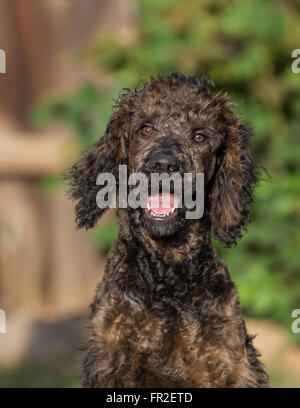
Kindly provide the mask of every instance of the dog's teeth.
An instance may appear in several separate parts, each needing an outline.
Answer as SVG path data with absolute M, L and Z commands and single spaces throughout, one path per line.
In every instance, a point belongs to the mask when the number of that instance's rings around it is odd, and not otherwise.
M 150 208 L 147 204 L 147 208 L 149 212 L 149 214 L 155 218 L 162 219 L 162 218 L 166 218 L 170 216 L 174 213 L 176 209 L 175 207 L 173 208 L 172 209 L 169 213 L 164 214 L 160 214 L 156 213 L 150 209 Z

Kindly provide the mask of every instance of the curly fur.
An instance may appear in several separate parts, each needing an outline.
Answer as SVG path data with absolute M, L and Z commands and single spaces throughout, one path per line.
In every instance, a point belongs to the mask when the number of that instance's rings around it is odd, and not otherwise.
M 249 144 L 250 131 L 233 111 L 227 95 L 215 92 L 213 81 L 205 76 L 198 78 L 176 74 L 164 77 L 159 76 L 139 89 L 124 91 L 118 100 L 104 137 L 69 170 L 70 193 L 76 201 L 76 220 L 79 227 L 91 228 L 104 212 L 96 206 L 96 179 L 99 172 L 111 172 L 117 177 L 118 164 L 127 164 L 130 172 L 140 171 L 149 172 L 149 158 L 161 151 L 174 155 L 180 164 L 179 172 L 203 172 L 205 176 L 205 212 L 201 220 L 185 220 L 183 210 L 173 222 L 163 223 L 146 219 L 142 210 L 118 209 L 120 229 L 118 239 L 109 253 L 103 281 L 99 284 L 91 310 L 91 334 L 85 349 L 82 382 L 85 387 L 267 387 L 268 379 L 261 365 L 240 313 L 238 294 L 225 265 L 219 259 L 211 243 L 211 231 L 226 247 L 235 244 L 248 223 L 253 187 L 257 180 L 258 173 Z M 191 140 L 193 129 L 200 127 L 207 135 L 207 143 L 196 146 Z M 141 137 L 139 129 L 144 123 L 152 123 L 156 130 L 152 138 Z

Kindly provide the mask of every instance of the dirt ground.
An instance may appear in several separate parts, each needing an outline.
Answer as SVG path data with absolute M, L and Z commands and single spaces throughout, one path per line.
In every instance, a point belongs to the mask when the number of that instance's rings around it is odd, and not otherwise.
M 258 348 L 262 355 L 261 358 L 270 377 L 270 383 L 271 387 L 291 387 L 300 388 L 300 346 L 295 343 L 285 328 L 267 320 L 247 319 L 247 327 L 250 334 L 256 334 L 257 336 L 254 340 L 254 345 Z

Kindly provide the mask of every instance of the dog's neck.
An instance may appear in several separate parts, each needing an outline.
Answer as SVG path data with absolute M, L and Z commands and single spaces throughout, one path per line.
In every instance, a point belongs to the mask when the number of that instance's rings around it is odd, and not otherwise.
M 171 265 L 181 264 L 198 259 L 199 257 L 204 260 L 206 256 L 210 256 L 212 249 L 210 237 L 210 222 L 208 217 L 204 217 L 200 220 L 192 220 L 186 223 L 183 230 L 171 237 L 158 239 L 154 239 L 142 226 L 136 227 L 131 225 L 129 216 L 126 210 L 119 210 L 120 224 L 120 237 L 124 239 L 137 248 L 141 247 L 144 252 L 148 254 L 149 259 L 155 262 L 160 261 L 166 264 Z
M 204 217 L 200 220 L 194 220 L 190 223 L 186 223 L 184 230 L 168 239 L 155 240 L 142 227 L 138 228 L 130 224 L 130 218 L 127 212 L 119 210 L 120 224 L 120 230 L 118 240 L 127 253 L 127 260 L 128 265 L 138 272 L 154 299 L 169 298 L 188 305 L 196 292 L 197 293 L 207 286 L 204 282 L 209 278 L 211 267 L 216 260 L 216 253 L 210 242 L 209 225 L 209 221 Z

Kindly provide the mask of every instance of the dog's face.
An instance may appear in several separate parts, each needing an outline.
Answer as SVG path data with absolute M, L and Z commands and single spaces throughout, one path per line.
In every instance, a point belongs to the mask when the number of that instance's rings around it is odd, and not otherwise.
M 168 77 L 161 77 L 151 82 L 139 91 L 127 91 L 119 100 L 117 108 L 108 125 L 105 137 L 71 170 L 73 197 L 80 200 L 77 206 L 77 220 L 79 226 L 91 227 L 102 212 L 90 201 L 95 200 L 96 193 L 95 180 L 99 172 L 111 172 L 117 175 L 118 164 L 127 164 L 129 173 L 144 173 L 149 181 L 149 196 L 146 208 L 128 209 L 133 223 L 147 230 L 154 239 L 169 237 L 180 232 L 187 221 L 185 217 L 186 209 L 184 205 L 180 208 L 178 198 L 172 189 L 168 192 L 169 206 L 162 206 L 161 201 L 165 193 L 160 190 L 157 202 L 150 189 L 150 176 L 154 173 L 180 174 L 183 180 L 184 173 L 204 173 L 205 187 L 205 195 L 208 199 L 210 221 L 216 234 L 227 246 L 235 242 L 246 223 L 252 196 L 252 185 L 256 180 L 256 170 L 248 143 L 249 131 L 231 110 L 231 106 L 226 96 L 215 93 L 213 82 L 203 76 L 200 80 L 178 74 L 174 74 Z
M 170 176 L 177 173 L 181 176 L 183 193 L 184 189 L 184 174 L 205 173 L 206 186 L 214 172 L 216 163 L 216 153 L 225 137 L 222 122 L 218 120 L 214 106 L 209 106 L 206 99 L 200 96 L 197 87 L 185 86 L 171 89 L 159 88 L 144 91 L 142 105 L 131 117 L 129 140 L 129 150 L 130 154 L 129 167 L 130 173 L 142 173 L 146 175 L 149 181 L 149 196 L 146 208 L 135 210 L 134 216 L 136 223 L 140 222 L 153 238 L 169 237 L 179 232 L 184 226 L 187 221 L 185 217 L 186 209 L 183 198 L 176 195 L 171 185 L 170 193 L 167 199 L 169 206 L 163 206 L 163 199 L 166 195 L 160 186 L 158 199 L 156 203 L 151 187 L 151 175 L 166 173 Z M 195 190 L 193 196 L 195 200 Z

